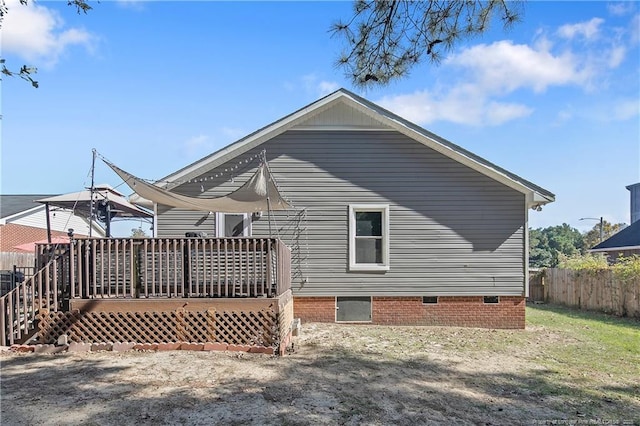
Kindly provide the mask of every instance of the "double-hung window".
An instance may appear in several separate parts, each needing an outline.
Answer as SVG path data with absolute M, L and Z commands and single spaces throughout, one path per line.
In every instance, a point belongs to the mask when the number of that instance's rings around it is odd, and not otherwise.
M 353 271 L 389 271 L 389 206 L 380 204 L 356 204 L 349 206 L 349 269 Z

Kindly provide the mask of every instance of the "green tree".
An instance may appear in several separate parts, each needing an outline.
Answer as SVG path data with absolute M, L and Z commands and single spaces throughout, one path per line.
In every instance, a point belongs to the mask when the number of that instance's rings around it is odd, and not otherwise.
M 141 228 L 140 227 L 138 228 L 132 228 L 131 231 L 131 237 L 134 238 L 148 238 L 148 236 L 146 232 Z
M 585 248 L 589 249 L 593 247 L 601 242 L 600 235 L 600 223 L 598 223 L 590 230 L 584 233 L 583 236 L 584 244 Z M 627 225 L 624 223 L 613 224 L 605 220 L 601 223 L 603 223 L 603 236 L 602 240 L 606 240 L 624 228 Z
M 6 65 L 6 60 L 0 56 L 0 73 L 5 76 L 18 77 L 28 81 L 34 88 L 38 88 L 40 86 L 33 76 L 37 73 L 37 68 L 33 66 L 22 65 L 17 71 L 9 69 Z M 87 0 L 67 0 L 67 5 L 72 6 L 76 8 L 77 13 L 86 13 L 93 8 L 88 4 Z M 5 0 L 0 0 L 0 32 L 5 16 L 10 13 Z M 27 5 L 29 0 L 20 0 L 21 5 Z
M 345 68 L 345 72 L 356 86 L 384 85 L 395 79 L 406 76 L 412 68 L 426 58 L 437 63 L 444 53 L 450 50 L 461 41 L 485 33 L 493 21 L 500 20 L 505 29 L 519 20 L 522 12 L 523 1 L 489 0 L 428 0 L 424 1 L 402 0 L 354 0 L 354 14 L 347 20 L 335 22 L 331 29 L 334 35 L 341 36 L 346 42 L 347 47 L 338 60 L 338 65 Z
M 557 266 L 563 256 L 570 257 L 584 253 L 584 244 L 582 234 L 576 229 L 566 224 L 549 227 L 542 229 L 534 229 L 530 230 L 530 250 L 529 263 L 531 267 L 553 267 Z

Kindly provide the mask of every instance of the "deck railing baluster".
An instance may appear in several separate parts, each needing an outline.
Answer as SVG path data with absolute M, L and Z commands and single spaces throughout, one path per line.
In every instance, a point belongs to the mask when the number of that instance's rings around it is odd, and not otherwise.
M 144 239 L 142 243 L 142 247 L 138 261 L 139 266 L 138 267 L 140 275 L 141 273 L 140 281 L 141 279 L 141 284 L 143 288 L 145 298 L 148 298 L 149 294 L 148 293 L 147 279 L 148 275 L 147 271 L 148 263 L 147 265 L 148 251 L 148 239 Z
M 130 257 L 129 255 L 130 263 L 130 275 L 131 297 L 135 298 L 137 293 L 136 291 L 137 283 L 135 267 L 135 258 L 137 254 L 133 238 L 130 241 Z
M 167 290 L 167 297 L 171 297 L 171 261 L 169 255 L 171 248 L 171 241 L 167 239 L 163 240 L 164 250 L 162 254 L 162 262 L 164 274 L 165 287 Z
M 0 344 L 5 345 L 7 341 L 7 328 L 6 330 L 7 325 L 5 321 L 6 313 L 6 296 L 0 297 Z
M 218 297 L 221 295 L 221 256 L 220 248 L 221 250 L 221 243 L 220 239 L 216 239 L 216 269 L 217 273 L 216 275 L 217 287 L 217 291 L 216 293 Z
M 109 276 L 108 271 L 105 271 L 105 259 L 104 246 L 106 241 L 108 244 L 108 240 L 100 239 L 100 265 L 94 264 L 94 275 L 101 277 L 100 278 L 100 294 L 104 295 L 104 283 L 108 276 Z M 107 296 L 111 297 L 111 285 L 107 281 Z M 99 276 L 97 270 L 99 266 L 100 270 L 100 274 Z M 107 255 L 107 260 L 111 259 Z M 94 257 L 96 256 L 94 253 Z
M 164 247 L 164 239 L 160 238 L 156 241 L 156 251 L 158 254 L 158 296 L 169 296 L 169 287 L 167 283 L 165 286 L 164 277 L 162 274 L 164 264 L 163 259 L 164 251 L 163 253 Z
M 53 259 L 53 269 L 52 273 L 53 277 L 52 276 L 53 286 L 53 310 L 50 305 L 50 307 L 47 308 L 54 311 L 58 311 L 58 292 L 59 288 L 58 273 L 58 264 L 57 259 Z
M 13 345 L 15 341 L 14 322 L 14 318 L 13 293 L 9 293 L 6 298 L 8 306 L 7 305 L 8 317 L 8 322 L 10 327 L 9 338 L 9 345 Z
M 21 339 L 22 335 L 22 325 L 20 313 L 20 298 L 19 291 L 14 291 L 12 295 L 15 299 L 14 305 L 15 309 L 16 329 L 16 333 L 17 339 Z
M 178 242 L 175 238 L 172 241 L 173 265 L 173 283 L 174 291 L 173 293 L 174 297 L 178 297 L 178 264 L 179 266 L 178 259 Z

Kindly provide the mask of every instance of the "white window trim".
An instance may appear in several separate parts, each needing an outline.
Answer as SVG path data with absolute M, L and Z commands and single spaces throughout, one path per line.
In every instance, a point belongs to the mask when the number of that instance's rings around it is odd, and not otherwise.
M 389 247 L 390 234 L 389 229 L 389 204 L 351 204 L 349 207 L 349 271 L 362 271 L 383 272 L 390 270 Z M 378 211 L 382 213 L 382 263 L 370 264 L 364 264 L 356 263 L 355 235 L 356 231 L 356 227 L 355 212 L 371 212 Z
M 247 213 L 228 213 L 216 212 L 216 238 L 225 238 L 224 234 L 225 224 L 225 214 L 242 214 L 244 217 L 243 221 L 245 225 L 244 228 L 244 235 L 241 237 L 250 237 L 252 234 L 252 227 L 251 214 Z

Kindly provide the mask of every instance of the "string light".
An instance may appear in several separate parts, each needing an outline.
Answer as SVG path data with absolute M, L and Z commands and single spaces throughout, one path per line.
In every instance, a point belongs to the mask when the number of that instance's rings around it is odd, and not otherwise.
M 222 178 L 227 174 L 231 174 L 229 181 L 233 182 L 238 170 L 242 171 L 244 169 L 251 163 L 256 160 L 260 160 L 261 164 L 266 161 L 266 150 L 262 150 L 262 151 L 228 165 L 223 172 L 219 170 L 212 174 L 195 178 L 180 180 L 162 180 L 139 178 L 137 179 L 153 184 L 159 184 L 163 183 L 168 184 L 172 184 L 177 186 L 188 183 L 200 183 L 215 179 Z M 110 163 L 105 157 L 98 153 L 95 153 L 101 158 Z M 202 184 L 201 186 L 201 191 L 204 191 Z

